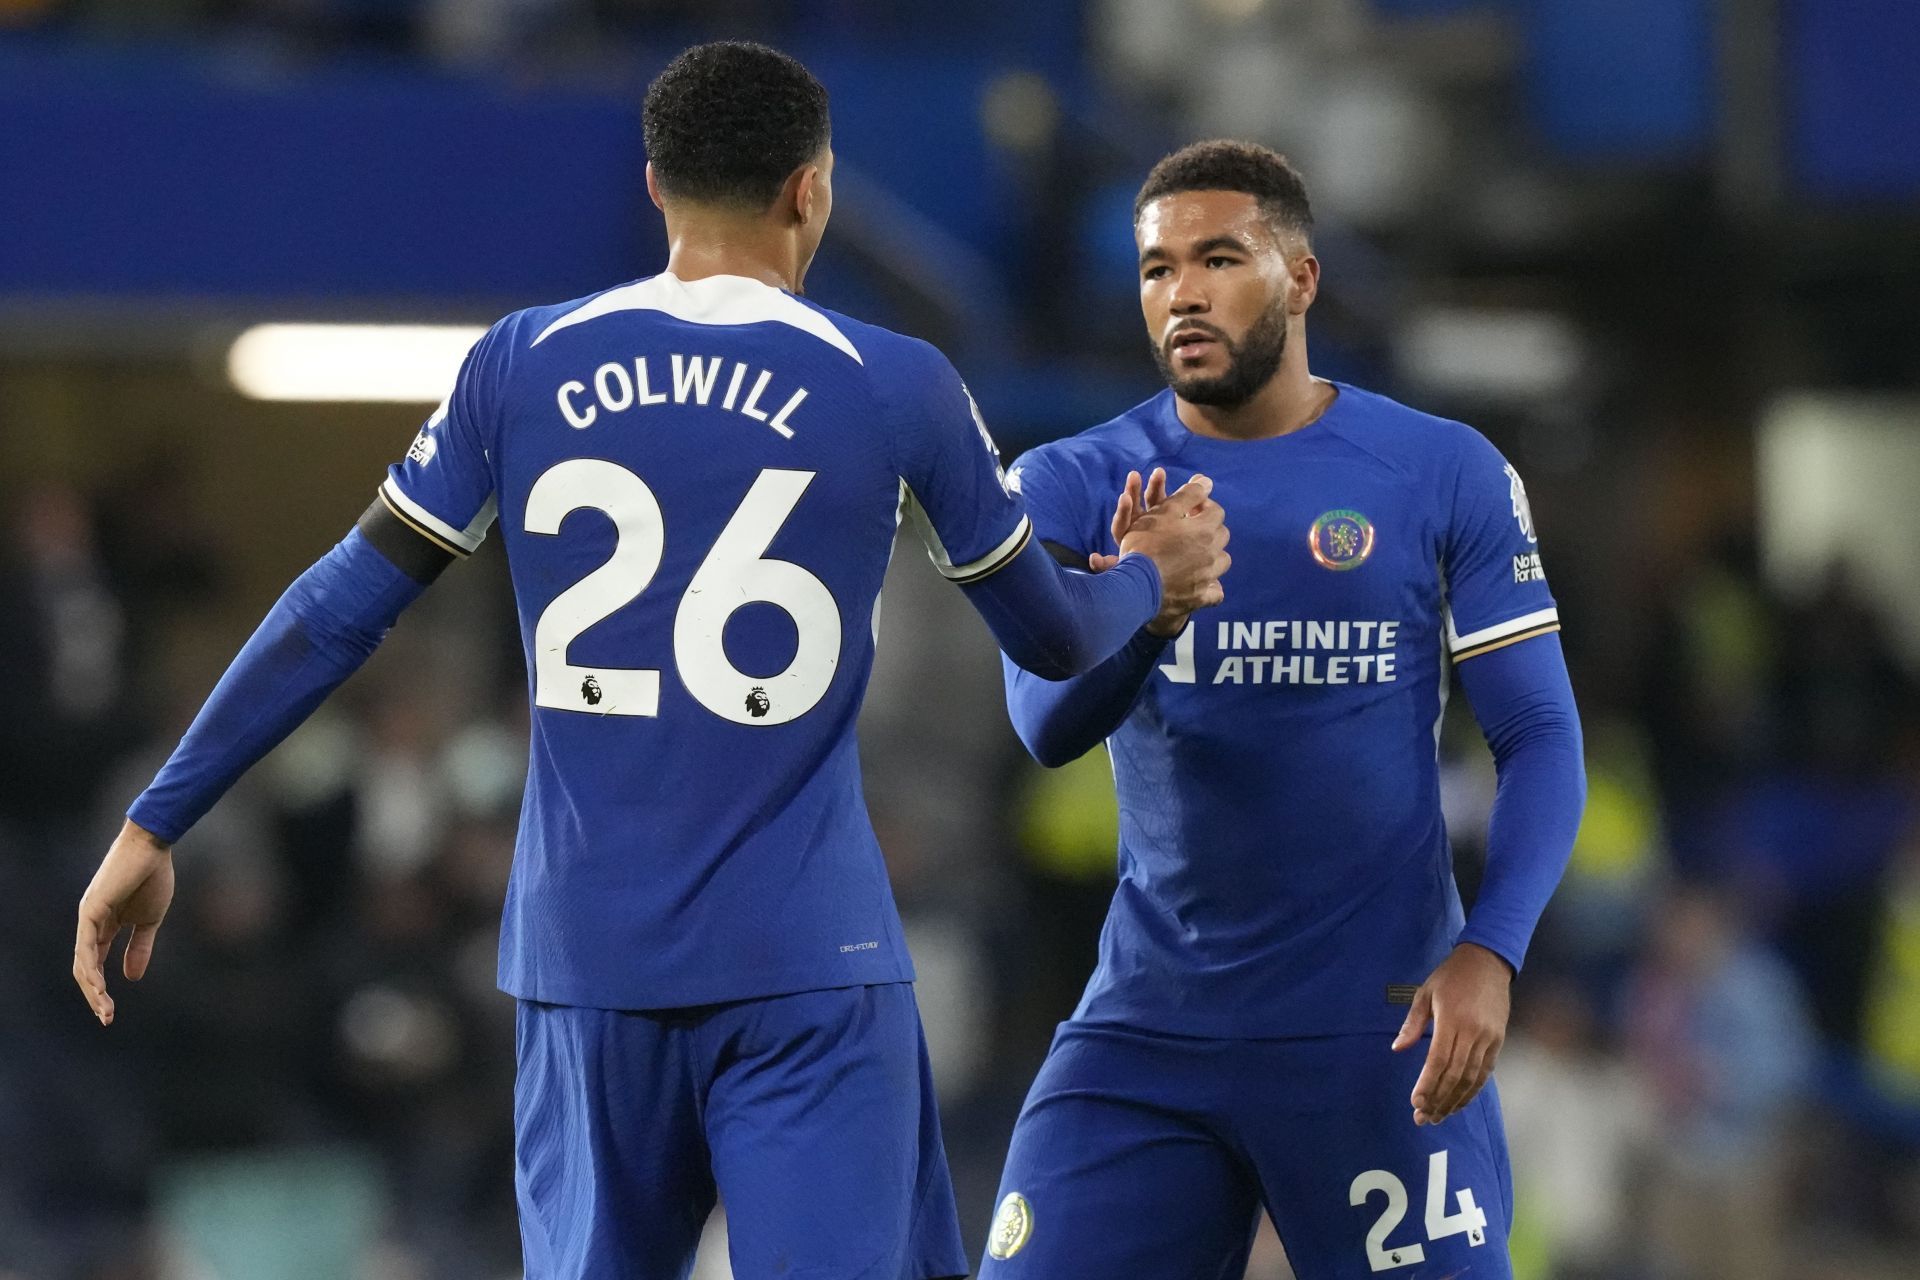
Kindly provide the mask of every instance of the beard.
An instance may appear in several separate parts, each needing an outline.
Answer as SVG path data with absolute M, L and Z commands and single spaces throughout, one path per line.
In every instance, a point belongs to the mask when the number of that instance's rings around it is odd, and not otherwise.
M 1164 380 L 1179 398 L 1198 405 L 1235 409 L 1247 404 L 1271 379 L 1281 364 L 1287 341 L 1287 313 L 1284 298 L 1266 311 L 1236 343 L 1217 327 L 1200 322 L 1190 322 L 1188 327 L 1200 329 L 1216 338 L 1229 355 L 1228 369 L 1216 376 L 1178 374 L 1163 343 L 1151 344 L 1155 361 Z

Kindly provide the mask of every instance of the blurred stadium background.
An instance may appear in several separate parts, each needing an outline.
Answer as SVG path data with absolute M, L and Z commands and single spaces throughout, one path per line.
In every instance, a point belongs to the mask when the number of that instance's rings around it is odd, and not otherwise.
M 1514 1034 L 1501 1066 L 1520 1204 L 1513 1253 L 1524 1280 L 1914 1276 L 1920 1235 L 1920 5 L 1902 0 L 673 0 L 0 0 L 0 998 L 0 1276 L 10 1280 L 498 1280 L 519 1274 L 510 1177 L 511 1002 L 493 990 L 494 937 L 523 765 L 524 680 L 497 550 L 448 575 L 358 678 L 181 845 L 181 892 L 153 974 L 103 1033 L 68 980 L 73 904 L 131 798 L 279 588 L 345 530 L 426 409 L 359 382 L 379 360 L 259 355 L 261 322 L 476 324 L 658 270 L 664 244 L 643 188 L 637 94 L 673 51 L 716 34 L 767 38 L 805 58 L 832 91 L 840 171 L 835 226 L 810 283 L 821 302 L 937 341 L 969 377 L 1007 452 L 1098 422 L 1156 389 L 1138 318 L 1127 205 L 1149 163 L 1181 141 L 1225 133 L 1277 144 L 1304 168 L 1317 204 L 1326 285 L 1311 324 L 1314 367 L 1480 425 L 1528 474 L 1588 730 L 1593 797 L 1570 872 L 1517 988 Z M 992 647 L 962 600 L 910 553 L 896 559 L 864 734 L 872 806 L 910 928 L 970 1243 L 979 1242 L 1020 1095 L 1087 970 L 1112 878 L 1113 815 L 1104 761 L 1046 774 L 1024 760 L 1005 721 Z M 1469 894 L 1492 787 L 1490 763 L 1459 706 L 1444 738 L 1449 816 Z M 401 377 L 411 366 L 390 332 L 376 346 Z M 1289 1274 L 1269 1239 L 1251 1275 Z

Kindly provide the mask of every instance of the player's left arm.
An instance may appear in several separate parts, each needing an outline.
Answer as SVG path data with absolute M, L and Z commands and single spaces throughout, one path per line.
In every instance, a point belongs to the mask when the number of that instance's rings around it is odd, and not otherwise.
M 125 928 L 134 931 L 122 964 L 126 978 L 136 980 L 143 975 L 172 891 L 171 847 L 252 766 L 302 722 L 372 654 L 401 612 L 423 592 L 431 577 L 419 578 L 378 548 L 381 543 L 417 543 L 399 558 L 415 569 L 452 556 L 404 530 L 385 526 L 395 518 L 378 506 L 337 545 L 293 582 L 231 663 L 166 764 L 129 809 L 126 821 L 80 903 L 73 974 L 103 1025 L 111 1021 L 114 1004 L 105 989 L 104 966 L 112 941 Z
M 479 346 L 463 368 L 454 392 L 419 433 L 404 462 L 393 467 L 374 502 L 346 537 L 292 583 L 229 666 L 168 761 L 137 800 L 80 902 L 72 974 L 102 1025 L 112 1022 L 114 1006 L 105 986 L 104 964 L 117 934 L 132 930 L 122 969 L 129 981 L 143 976 L 174 890 L 171 848 L 245 772 L 301 723 L 372 654 L 399 616 L 452 560 L 475 549 L 492 517 L 492 478 L 476 427 Z
M 1516 973 L 1522 965 L 1531 935 L 1567 864 L 1582 815 L 1586 791 L 1581 728 L 1559 636 L 1548 633 L 1461 663 L 1456 672 L 1494 757 L 1497 783 L 1489 824 L 1487 863 L 1476 902 L 1459 942 L 1492 951 Z
M 1468 1104 L 1490 1078 L 1507 1029 L 1510 981 L 1521 966 L 1535 926 L 1565 868 L 1585 804 L 1585 779 L 1580 725 L 1558 633 L 1558 611 L 1546 586 L 1529 502 L 1517 473 L 1477 434 L 1461 463 L 1444 563 L 1449 595 L 1448 637 L 1459 679 L 1495 758 L 1497 784 L 1488 837 L 1487 866 L 1475 907 L 1452 954 L 1421 986 L 1393 1048 L 1403 1050 L 1416 1044 L 1430 1019 L 1434 1030 L 1426 1062 L 1411 1098 L 1416 1124 L 1438 1123 Z

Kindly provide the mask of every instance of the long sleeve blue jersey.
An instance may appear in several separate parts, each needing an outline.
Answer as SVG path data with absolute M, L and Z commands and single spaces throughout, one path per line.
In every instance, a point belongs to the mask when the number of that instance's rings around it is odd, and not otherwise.
M 1480 943 L 1520 967 L 1533 927 L 1567 860 L 1584 796 L 1579 732 L 1531 510 L 1518 474 L 1478 432 L 1344 384 L 1321 418 L 1293 434 L 1242 443 L 1188 432 L 1168 391 L 1107 424 L 1024 454 L 1011 472 L 1040 537 L 1074 559 L 1110 550 L 1113 502 L 1129 471 L 1167 467 L 1170 489 L 1198 471 L 1211 477 L 1233 533 L 1224 605 L 1199 612 L 1172 642 L 1143 633 L 1090 674 L 1048 683 L 1009 669 L 1009 706 L 1016 728 L 1042 763 L 1059 764 L 1106 740 L 1120 803 L 1119 883 L 1078 1019 L 1222 1038 L 1345 1034 L 1396 1029 L 1412 992 L 1460 940 Z M 1494 750 L 1501 775 L 1487 876 L 1471 921 L 1463 917 L 1441 810 L 1436 736 L 1455 662 Z
M 912 978 L 911 965 L 862 794 L 854 726 L 873 660 L 877 598 L 900 520 L 911 517 L 941 573 L 967 589 L 1003 645 L 1034 670 L 1056 676 L 1084 670 L 1119 647 L 1159 607 L 1160 577 L 1150 561 L 1130 556 L 1108 582 L 1063 572 L 1039 547 L 970 394 L 931 346 L 851 320 L 748 278 L 658 276 L 567 304 L 518 312 L 495 325 L 467 356 L 454 388 L 377 491 L 392 516 L 455 557 L 473 552 L 497 522 L 516 596 L 533 707 L 530 765 L 503 925 L 499 978 L 505 991 L 532 1001 L 623 1009 L 678 1007 Z M 223 680 L 172 758 L 129 815 L 168 840 L 178 838 L 231 783 L 361 663 L 421 588 L 357 531 L 293 584 Z

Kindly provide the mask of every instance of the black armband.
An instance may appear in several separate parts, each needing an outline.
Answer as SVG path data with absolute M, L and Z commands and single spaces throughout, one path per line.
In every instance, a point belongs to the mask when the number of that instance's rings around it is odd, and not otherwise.
M 1050 540 L 1043 539 L 1041 544 L 1057 563 L 1069 568 L 1084 570 L 1089 568 L 1088 557 L 1063 544 Z
M 357 521 L 357 528 L 374 548 L 410 579 L 424 586 L 432 583 L 455 558 L 453 554 L 403 521 L 382 501 L 377 499 Z

